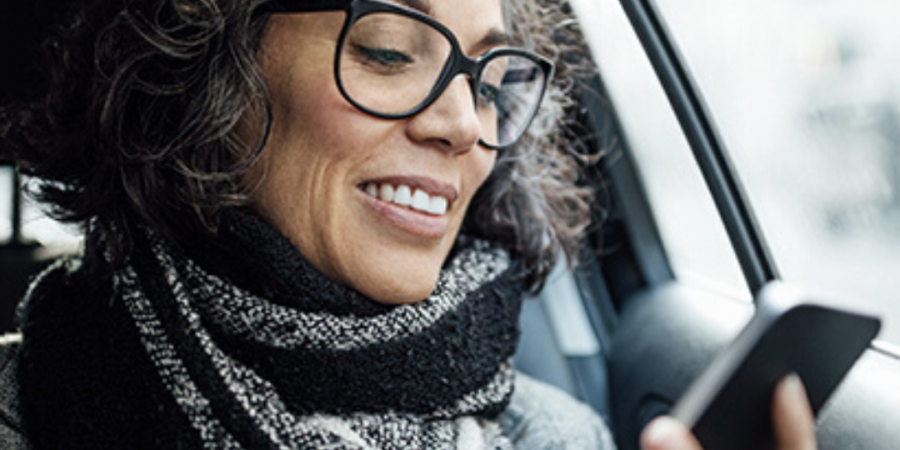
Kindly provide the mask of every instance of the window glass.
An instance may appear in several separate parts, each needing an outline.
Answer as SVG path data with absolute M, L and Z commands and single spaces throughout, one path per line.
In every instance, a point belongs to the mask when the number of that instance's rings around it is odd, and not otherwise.
M 12 228 L 11 230 L 12 200 L 11 184 L 12 182 L 12 169 L 8 167 L 0 166 L 0 244 L 7 242 L 11 238 Z
M 678 279 L 727 292 L 731 296 L 749 300 L 749 293 L 721 221 L 685 138 L 654 72 L 618 0 L 578 0 L 571 3 L 577 15 L 585 19 L 583 30 L 619 119 L 634 157 L 673 270 Z M 614 165 L 618 155 L 611 153 L 607 155 Z
M 900 25 L 900 3 L 893 0 L 658 0 L 658 5 L 709 106 L 732 155 L 784 280 L 832 293 L 859 308 L 881 312 L 885 322 L 881 338 L 900 344 L 900 74 Z

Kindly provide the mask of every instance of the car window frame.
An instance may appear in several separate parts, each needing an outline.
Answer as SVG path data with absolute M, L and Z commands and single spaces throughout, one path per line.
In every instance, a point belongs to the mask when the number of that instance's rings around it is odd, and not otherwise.
M 748 286 L 754 297 L 765 284 L 780 279 L 778 270 L 739 177 L 732 163 L 726 145 L 681 53 L 655 3 L 651 0 L 619 0 L 653 67 L 685 136 L 719 213 Z

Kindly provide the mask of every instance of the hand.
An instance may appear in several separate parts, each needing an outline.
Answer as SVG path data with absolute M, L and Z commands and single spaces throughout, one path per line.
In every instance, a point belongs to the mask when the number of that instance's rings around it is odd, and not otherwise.
M 797 375 L 789 375 L 780 382 L 775 393 L 772 412 L 778 450 L 816 450 L 814 419 L 803 385 Z M 702 450 L 701 445 L 686 427 L 671 417 L 664 416 L 651 421 L 641 434 L 641 446 L 643 450 Z

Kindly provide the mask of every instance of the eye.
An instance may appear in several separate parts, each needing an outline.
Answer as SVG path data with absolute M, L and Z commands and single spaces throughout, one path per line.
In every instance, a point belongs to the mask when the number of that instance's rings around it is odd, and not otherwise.
M 367 62 L 387 67 L 396 67 L 410 64 L 414 61 L 406 54 L 395 50 L 361 46 L 357 46 L 357 51 Z
M 479 106 L 494 106 L 500 100 L 501 92 L 499 87 L 486 83 L 482 83 L 479 88 L 478 98 L 479 102 Z

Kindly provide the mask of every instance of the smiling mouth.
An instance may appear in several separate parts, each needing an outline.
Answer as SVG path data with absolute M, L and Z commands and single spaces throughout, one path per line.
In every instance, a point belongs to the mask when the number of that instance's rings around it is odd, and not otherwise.
M 420 188 L 414 188 L 406 184 L 394 184 L 386 182 L 369 182 L 358 186 L 362 191 L 373 198 L 418 212 L 433 216 L 445 216 L 451 205 L 451 199 L 441 195 L 431 194 Z

